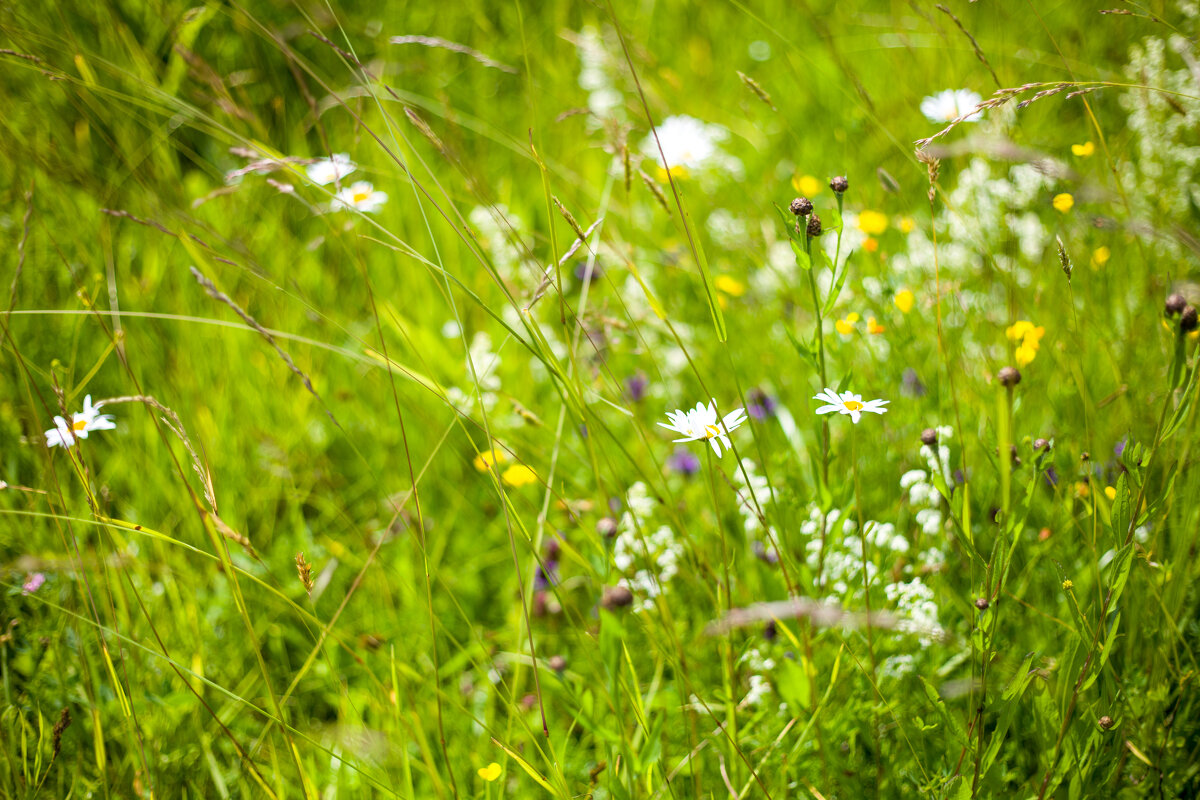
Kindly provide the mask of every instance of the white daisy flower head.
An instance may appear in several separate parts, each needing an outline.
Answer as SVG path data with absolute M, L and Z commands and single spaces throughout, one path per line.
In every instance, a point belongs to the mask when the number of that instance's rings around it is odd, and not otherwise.
M 319 185 L 324 186 L 339 180 L 353 172 L 357 169 L 357 165 L 352 162 L 347 153 L 338 153 L 329 158 L 319 159 L 307 167 L 306 172 L 310 180 Z
M 969 114 L 962 121 L 978 121 L 982 114 L 982 110 L 971 113 L 982 101 L 982 96 L 968 89 L 948 89 L 924 98 L 921 103 L 920 110 L 932 123 L 947 123 Z
M 827 388 L 812 398 L 827 403 L 816 409 L 816 414 L 827 414 L 836 412 L 843 415 L 849 415 L 855 425 L 860 421 L 862 413 L 867 412 L 878 414 L 882 414 L 889 410 L 885 407 L 890 401 L 877 399 L 863 402 L 861 395 L 848 391 L 843 392 L 839 395 L 834 389 Z
M 642 142 L 642 151 L 647 157 L 659 161 L 659 143 L 662 148 L 662 154 L 671 168 L 702 169 L 719 154 L 717 145 L 729 135 L 726 129 L 719 125 L 707 123 L 687 115 L 677 115 L 666 118 L 657 128 L 658 140 L 651 134 Z
M 62 446 L 68 448 L 74 445 L 77 439 L 86 439 L 92 430 L 112 430 L 116 427 L 112 416 L 98 413 L 104 402 L 93 406 L 90 394 L 85 397 L 83 412 L 73 414 L 70 422 L 60 416 L 54 416 L 55 428 L 44 432 L 48 447 Z
M 658 422 L 658 425 L 680 433 L 683 437 L 672 441 L 681 442 L 701 440 L 709 441 L 718 457 L 722 456 L 721 443 L 728 451 L 732 445 L 727 435 L 742 425 L 746 420 L 745 408 L 740 408 L 727 414 L 722 418 L 718 417 L 716 402 L 713 398 L 708 405 L 699 402 L 694 409 L 667 412 L 669 423 Z
M 371 182 L 359 181 L 348 187 L 341 189 L 335 196 L 332 202 L 332 209 L 336 211 L 344 209 L 351 209 L 366 213 L 373 213 L 379 211 L 389 198 L 385 192 L 375 190 Z

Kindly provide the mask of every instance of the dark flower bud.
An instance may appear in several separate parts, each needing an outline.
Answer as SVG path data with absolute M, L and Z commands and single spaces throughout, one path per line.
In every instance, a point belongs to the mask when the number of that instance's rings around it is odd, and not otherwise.
M 1080 453 L 1080 461 L 1085 462 L 1090 461 L 1090 454 L 1087 450 Z
M 548 664 L 554 671 L 561 674 L 565 669 L 567 665 L 566 659 L 561 655 L 554 655 L 549 659 Z
M 848 181 L 846 177 L 842 176 L 836 176 L 830 182 L 830 187 L 836 194 L 842 194 L 848 190 Z
M 1194 306 L 1188 305 L 1182 312 L 1180 319 L 1180 331 L 1184 333 L 1190 333 L 1200 327 L 1200 314 Z
M 822 226 L 820 218 L 816 213 L 812 213 L 808 221 L 806 231 L 808 238 L 816 238 L 822 235 Z
M 1165 313 L 1170 316 L 1176 316 L 1182 313 L 1187 306 L 1187 302 L 1184 296 L 1178 293 L 1173 293 L 1167 297 L 1165 304 Z
M 937 431 L 931 427 L 923 430 L 920 436 L 920 441 L 925 445 L 932 446 L 936 444 L 938 440 Z
M 764 624 L 763 636 L 765 640 L 769 642 L 775 640 L 777 636 L 777 626 L 775 620 L 769 620 Z
M 1100 727 L 1105 730 L 1109 730 L 1114 726 L 1115 722 L 1110 716 L 1104 715 L 1097 721 Z
M 1009 388 L 1013 387 L 1020 383 L 1021 379 L 1021 374 L 1017 369 L 1011 366 L 1005 366 L 998 371 L 997 378 L 1002 385 Z
M 559 558 L 561 547 L 557 539 L 549 539 L 545 545 L 545 558 L 550 561 L 555 561 Z
M 990 604 L 987 598 L 981 597 L 975 600 L 974 604 L 976 608 L 982 611 L 988 609 Z
M 601 602 L 601 606 L 610 611 L 620 608 L 628 607 L 633 602 L 633 594 L 627 587 L 618 585 L 604 588 Z
M 1039 438 L 1033 441 L 1033 447 L 1035 451 L 1049 448 L 1050 444 L 1048 440 L 1044 438 Z
M 616 520 L 612 517 L 604 517 L 597 522 L 597 531 L 604 537 L 610 539 L 614 537 L 617 533 L 618 525 Z
M 802 197 L 797 197 L 791 201 L 789 208 L 794 215 L 799 217 L 803 216 L 807 216 L 813 212 L 813 204 L 808 198 Z

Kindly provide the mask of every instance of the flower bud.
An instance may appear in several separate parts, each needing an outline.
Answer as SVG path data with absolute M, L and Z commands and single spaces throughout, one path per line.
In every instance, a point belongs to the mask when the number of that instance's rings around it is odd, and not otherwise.
M 1021 379 L 1021 374 L 1017 369 L 1011 366 L 1005 366 L 998 371 L 997 378 L 1002 385 L 1009 388 L 1013 387 L 1020 383 Z
M 1039 438 L 1033 441 L 1033 447 L 1035 451 L 1046 449 L 1049 447 L 1049 441 L 1044 438 Z
M 848 179 L 844 176 L 836 176 L 830 182 L 830 188 L 836 193 L 840 195 L 847 191 L 848 187 Z
M 610 611 L 629 606 L 633 600 L 633 595 L 630 589 L 624 586 L 619 585 L 604 588 L 601 602 L 601 606 Z
M 1115 722 L 1110 716 L 1104 715 L 1097 721 L 1100 727 L 1105 730 L 1109 730 L 1114 726 Z
M 1200 327 L 1200 315 L 1194 306 L 1189 305 L 1181 312 L 1180 323 L 1180 331 L 1183 333 L 1190 333 Z
M 565 669 L 567 665 L 566 659 L 561 655 L 554 655 L 549 659 L 548 664 L 556 673 L 562 673 Z
M 617 521 L 612 517 L 604 517 L 597 522 L 597 531 L 604 537 L 608 539 L 612 538 L 617 534 L 618 526 Z
M 822 235 L 822 224 L 819 216 L 814 211 L 809 218 L 806 230 L 807 236 L 810 238 L 816 238 Z
M 797 197 L 791 201 L 789 208 L 792 214 L 799 217 L 807 216 L 813 212 L 813 204 L 808 198 L 802 197 Z
M 931 428 L 925 428 L 920 435 L 920 441 L 925 445 L 932 446 L 936 444 L 938 440 L 937 430 Z
M 1173 293 L 1167 297 L 1165 304 L 1165 313 L 1169 316 L 1176 316 L 1182 313 L 1185 309 L 1187 305 L 1187 301 L 1183 295 L 1178 293 Z
M 974 604 L 979 611 L 987 610 L 990 604 L 987 598 L 982 597 L 975 599 Z

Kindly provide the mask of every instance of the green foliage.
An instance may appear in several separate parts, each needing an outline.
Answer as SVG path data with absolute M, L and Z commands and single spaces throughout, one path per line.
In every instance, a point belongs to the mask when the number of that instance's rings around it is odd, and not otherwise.
M 1188 313 L 1163 313 L 1169 293 L 1197 302 L 1199 19 L 1192 4 L 1065 4 L 789 3 L 512 4 L 100 2 L 12 3 L 0 11 L 5 247 L 0 300 L 0 797 L 682 797 L 1179 798 L 1200 796 L 1196 431 L 1200 365 Z M 921 111 L 941 89 L 967 87 L 990 100 L 981 119 L 948 124 L 974 106 Z M 712 399 L 714 416 L 686 443 L 657 423 Z M 321 181 L 317 161 L 344 152 L 355 169 Z M 797 194 L 811 199 L 822 231 L 790 210 Z M 844 413 L 818 414 L 823 390 L 839 391 Z

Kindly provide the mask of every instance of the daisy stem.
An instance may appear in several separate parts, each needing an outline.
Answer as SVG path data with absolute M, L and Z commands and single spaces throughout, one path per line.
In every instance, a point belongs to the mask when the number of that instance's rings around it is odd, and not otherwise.
M 730 767 L 733 771 L 732 779 L 735 784 L 740 781 L 737 717 L 736 719 L 737 701 L 734 694 L 735 678 L 735 667 L 733 655 L 732 630 L 726 633 L 723 649 L 725 657 L 722 665 L 725 700 L 726 728 L 727 740 L 729 744 L 729 759 Z M 716 491 L 715 468 L 712 452 L 705 448 L 708 469 L 710 490 L 717 527 L 721 538 L 724 608 L 721 610 L 721 592 L 718 593 L 718 613 L 729 614 L 732 610 L 731 585 L 728 544 L 725 528 L 720 521 L 720 510 Z
M 816 331 L 818 346 L 818 360 L 822 389 L 828 388 L 823 331 L 822 309 L 811 260 L 811 237 L 805 236 L 805 249 L 809 257 L 810 266 L 807 271 L 816 319 Z M 828 420 L 822 417 L 822 461 L 821 468 L 822 494 L 827 493 L 829 478 L 830 448 L 830 429 Z M 826 549 L 827 521 L 827 513 L 822 502 L 821 543 L 818 557 L 817 584 L 818 589 L 823 583 L 823 566 Z
M 865 613 L 865 625 L 871 669 L 870 681 L 873 687 L 877 687 L 877 665 L 874 647 L 874 636 L 871 621 L 872 609 L 870 595 L 870 582 L 868 570 L 868 532 L 865 527 L 865 520 L 862 501 L 861 483 L 858 465 L 857 452 L 858 435 L 856 424 L 851 430 L 851 465 L 854 485 L 855 507 L 861 544 L 860 551 L 861 555 Z M 877 727 L 874 723 L 875 713 L 872 704 L 872 728 L 876 759 L 876 797 L 878 794 L 883 764 Z

